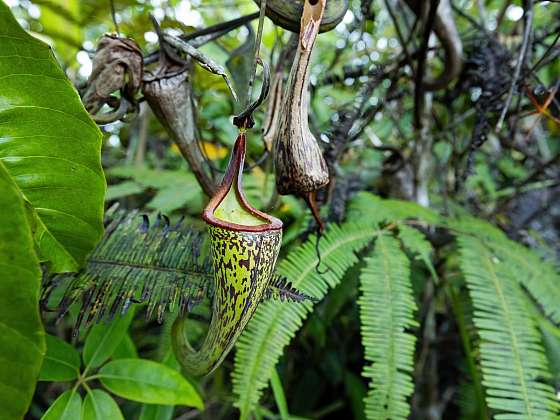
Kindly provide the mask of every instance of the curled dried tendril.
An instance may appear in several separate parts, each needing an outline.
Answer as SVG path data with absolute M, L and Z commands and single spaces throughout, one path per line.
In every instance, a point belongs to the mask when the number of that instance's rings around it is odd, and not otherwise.
M 86 109 L 92 116 L 95 121 L 101 124 L 115 121 L 122 118 L 129 113 L 136 110 L 136 96 L 141 86 L 143 75 L 143 57 L 140 48 L 132 39 L 119 37 L 114 35 L 106 34 L 100 40 L 94 56 L 92 73 L 88 80 L 82 100 Z M 99 113 L 106 104 L 114 110 L 107 113 Z M 114 97 L 117 92 L 121 98 Z

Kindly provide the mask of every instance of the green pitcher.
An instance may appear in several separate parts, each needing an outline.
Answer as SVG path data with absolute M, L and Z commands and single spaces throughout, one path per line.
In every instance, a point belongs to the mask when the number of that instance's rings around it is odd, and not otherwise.
M 197 376 L 210 373 L 218 366 L 228 353 L 252 316 L 263 298 L 271 280 L 277 257 L 280 249 L 282 234 L 282 223 L 279 219 L 255 209 L 248 202 L 242 191 L 242 176 L 245 153 L 245 134 L 241 131 L 235 143 L 225 176 L 217 192 L 211 199 L 202 216 L 208 225 L 213 257 L 213 279 L 215 291 L 212 309 L 212 317 L 207 335 L 199 350 L 193 349 L 186 336 L 186 317 L 178 318 L 173 327 L 173 347 L 178 361 L 185 372 Z

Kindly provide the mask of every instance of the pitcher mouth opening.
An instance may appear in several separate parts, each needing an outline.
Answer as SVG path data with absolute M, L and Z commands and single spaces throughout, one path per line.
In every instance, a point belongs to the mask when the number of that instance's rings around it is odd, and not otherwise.
M 226 229 L 238 231 L 259 232 L 278 230 L 282 229 L 282 221 L 275 217 L 258 210 L 252 207 L 247 200 L 242 190 L 242 177 L 245 154 L 245 133 L 240 133 L 237 137 L 227 169 L 221 184 L 216 193 L 210 200 L 203 212 L 202 217 L 208 224 Z

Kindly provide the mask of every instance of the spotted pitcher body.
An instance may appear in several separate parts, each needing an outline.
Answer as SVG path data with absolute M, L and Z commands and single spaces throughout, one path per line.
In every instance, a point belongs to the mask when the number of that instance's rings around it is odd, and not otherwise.
M 206 338 L 198 351 L 192 348 L 185 335 L 185 326 L 186 318 L 180 318 L 174 323 L 173 344 L 177 358 L 185 372 L 195 375 L 208 374 L 218 366 L 228 353 L 263 299 L 270 283 L 281 244 L 282 234 L 282 223 L 279 219 L 255 209 L 248 203 L 242 191 L 241 181 L 245 150 L 245 135 L 241 132 L 235 144 L 226 174 L 218 191 L 210 201 L 203 213 L 203 218 L 208 225 L 213 259 L 213 279 L 215 292 L 212 307 L 212 318 Z

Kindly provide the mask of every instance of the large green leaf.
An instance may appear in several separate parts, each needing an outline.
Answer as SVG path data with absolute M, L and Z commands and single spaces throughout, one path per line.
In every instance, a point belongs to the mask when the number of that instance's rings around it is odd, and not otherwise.
M 39 380 L 46 381 L 70 381 L 78 377 L 80 365 L 80 358 L 79 354 L 73 346 L 57 337 L 50 335 L 46 335 L 47 352 L 41 370 Z
M 112 392 L 117 395 L 131 400 L 153 404 L 178 405 L 185 405 L 199 408 L 203 408 L 203 402 L 195 389 L 181 374 L 162 364 L 148 360 L 138 359 L 119 359 L 109 363 L 101 368 L 99 372 L 99 378 L 103 385 Z
M 31 400 L 45 350 L 45 339 L 38 308 L 40 277 L 38 260 L 34 252 L 30 228 L 27 221 L 23 202 L 16 186 L 0 160 L 0 235 L 0 419 L 17 419 L 23 416 Z
M 32 227 L 42 261 L 49 261 L 54 272 L 76 271 L 103 232 L 102 218 L 105 181 L 100 161 L 101 133 L 84 109 L 77 93 L 54 58 L 48 46 L 25 32 L 19 25 L 5 4 L 0 1 L 0 160 L 4 165 L 27 202 L 33 223 Z

